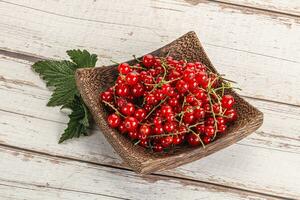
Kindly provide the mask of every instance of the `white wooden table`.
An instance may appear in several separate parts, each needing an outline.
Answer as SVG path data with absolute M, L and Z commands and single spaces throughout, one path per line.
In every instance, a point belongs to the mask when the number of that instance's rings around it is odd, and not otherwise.
M 285 198 L 300 199 L 300 0 L 146 0 L 84 0 L 0 0 L 0 199 L 50 200 L 55 199 L 69 200 L 94 199 L 233 199 L 278 199 Z M 133 54 L 142 55 L 170 42 L 190 30 L 194 30 L 198 35 L 212 61 L 218 70 L 229 78 L 237 81 L 243 90 L 239 93 L 264 113 L 265 118 L 264 125 L 250 136 L 234 145 L 208 157 L 178 168 L 145 176 L 136 175 L 124 164 L 96 127 L 92 136 L 72 140 L 60 145 L 56 143 L 67 122 L 67 117 L 56 108 L 45 107 L 51 93 L 37 75 L 31 71 L 31 64 L 38 59 L 43 58 L 62 59 L 67 57 L 64 51 L 75 48 L 86 49 L 97 54 L 100 58 L 99 65 L 110 64 L 110 59 L 118 61 L 128 60 Z

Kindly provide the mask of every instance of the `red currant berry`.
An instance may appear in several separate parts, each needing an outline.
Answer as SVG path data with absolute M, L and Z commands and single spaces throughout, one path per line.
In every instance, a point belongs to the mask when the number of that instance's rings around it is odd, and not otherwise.
M 211 138 L 207 136 L 204 136 L 203 140 L 204 144 L 209 144 L 211 142 Z
M 229 121 L 235 121 L 237 118 L 237 112 L 233 109 L 229 109 L 225 111 L 224 115 L 226 116 L 226 120 Z
M 203 124 L 198 124 L 195 128 L 197 133 L 202 134 L 200 133 L 204 133 L 205 129 L 205 125 Z
M 133 131 L 137 128 L 138 124 L 138 120 L 136 118 L 132 117 L 126 117 L 125 120 L 124 124 L 127 130 L 129 131 Z
M 145 99 L 148 105 L 149 104 L 150 105 L 154 105 L 157 101 L 154 95 L 155 94 L 150 93 L 152 94 L 148 94 L 145 98 Z
M 155 143 L 153 147 L 153 150 L 156 152 L 162 152 L 163 150 L 163 146 L 161 144 L 157 143 Z
M 164 105 L 162 106 L 161 107 L 161 112 L 162 116 L 166 117 L 168 115 L 173 114 L 172 107 L 169 105 Z
M 113 100 L 113 94 L 111 92 L 105 91 L 106 92 L 102 92 L 100 96 L 100 97 L 103 101 L 110 102 Z
M 146 136 L 151 134 L 151 127 L 149 125 L 143 124 L 145 125 L 141 125 L 139 129 L 139 133 L 145 135 L 146 135 Z
M 214 136 L 215 132 L 215 130 L 213 126 L 206 126 L 204 131 L 206 135 L 206 136 L 210 137 Z
M 228 109 L 232 108 L 232 107 L 235 102 L 234 98 L 232 97 L 234 96 L 228 95 L 224 95 L 222 98 L 221 103 L 222 101 L 222 107 Z
M 169 105 L 174 107 L 179 105 L 179 102 L 177 98 L 173 97 L 171 97 L 170 99 L 169 97 L 168 103 Z
M 154 65 L 155 61 L 155 59 L 152 55 L 148 54 L 149 55 L 145 55 L 142 60 L 143 63 L 145 67 L 150 67 Z
M 218 126 L 218 132 L 223 133 L 224 133 L 227 127 L 225 124 L 221 124 L 219 125 Z
M 139 79 L 139 75 L 138 73 L 134 71 L 135 72 L 131 72 L 126 75 L 125 79 L 128 85 L 134 85 L 138 83 Z
M 178 82 L 177 80 L 176 86 L 176 90 L 177 88 L 178 92 L 183 94 L 184 93 L 188 91 L 188 89 L 189 85 L 183 80 L 179 80 Z
M 167 122 L 163 125 L 165 126 L 163 127 L 166 132 L 169 133 L 173 132 L 175 130 L 176 126 L 174 122 Z
M 146 110 L 142 108 L 140 108 L 136 110 L 134 114 L 134 116 L 137 120 L 142 121 L 146 116 Z
M 198 146 L 200 143 L 200 137 L 198 135 L 194 134 L 189 134 L 187 139 L 188 143 L 192 146 Z
M 171 145 L 173 141 L 173 137 L 171 136 L 167 136 L 161 139 L 161 145 L 166 148 L 167 147 Z
M 178 145 L 182 143 L 183 141 L 181 136 L 180 135 L 178 136 L 179 135 L 173 137 L 173 143 L 174 145 Z
M 109 115 L 107 120 L 110 127 L 111 126 L 113 128 L 115 128 L 119 126 L 121 122 L 121 118 L 116 114 L 114 113 L 110 115 Z
M 131 131 L 130 132 L 129 130 L 128 135 L 131 139 L 137 139 L 138 137 L 138 132 L 135 130 Z
M 121 134 L 125 134 L 127 131 L 126 127 L 125 126 L 124 122 L 122 122 L 119 126 L 118 128 Z
M 218 117 L 216 118 L 218 127 L 221 125 L 224 125 L 225 123 L 225 119 L 222 117 Z
M 163 126 L 161 125 L 157 126 L 155 126 L 153 130 L 154 133 L 158 135 L 161 134 L 163 134 L 164 133 Z
M 127 116 L 133 115 L 135 111 L 135 108 L 134 104 L 130 103 L 129 103 L 125 104 L 125 105 L 121 107 L 121 113 Z
M 143 147 L 148 147 L 148 140 L 140 140 L 140 141 L 139 145 Z
M 119 73 L 124 75 L 128 74 L 131 70 L 131 69 L 128 63 L 121 63 L 120 65 L 119 63 L 118 69 Z
M 126 85 L 124 84 L 120 84 L 116 86 L 116 91 L 115 91 L 118 96 L 125 97 L 129 95 L 129 87 Z
M 132 88 L 131 92 L 134 97 L 139 97 L 144 95 L 145 88 L 144 87 L 141 83 L 136 83 L 138 84 L 135 84 Z
M 192 113 L 185 113 L 183 117 L 183 121 L 187 124 L 192 124 L 194 122 L 195 118 L 194 114 Z
M 127 105 L 127 103 L 126 99 L 122 98 L 118 98 L 116 102 L 116 105 L 119 107 L 121 107 L 125 105 L 126 103 Z
M 198 107 L 197 106 L 194 110 L 194 115 L 196 119 L 203 119 L 205 116 L 205 112 L 204 108 Z

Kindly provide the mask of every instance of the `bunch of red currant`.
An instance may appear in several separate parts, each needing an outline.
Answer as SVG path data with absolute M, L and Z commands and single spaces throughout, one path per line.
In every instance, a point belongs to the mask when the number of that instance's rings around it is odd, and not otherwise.
M 224 95 L 225 90 L 231 87 L 229 82 L 219 81 L 223 78 L 212 72 L 202 62 L 187 62 L 183 60 L 176 60 L 171 57 L 155 57 L 151 55 L 146 55 L 136 65 L 132 66 L 126 63 L 119 64 L 118 69 L 119 75 L 116 81 L 115 85 L 100 94 L 101 101 L 107 106 L 109 113 L 107 120 L 110 127 L 118 129 L 121 134 L 127 135 L 134 143 L 158 152 L 166 151 L 175 146 L 186 144 L 193 146 L 208 144 L 214 140 L 218 134 L 223 134 L 229 123 L 237 119 L 237 114 L 233 106 L 236 100 L 230 95 Z

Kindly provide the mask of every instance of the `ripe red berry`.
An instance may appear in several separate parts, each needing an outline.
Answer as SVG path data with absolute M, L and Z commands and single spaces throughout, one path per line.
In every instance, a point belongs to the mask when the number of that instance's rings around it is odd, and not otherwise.
M 134 116 L 137 120 L 141 121 L 146 117 L 146 113 L 145 109 L 141 108 L 140 108 L 136 110 L 134 114 Z
M 228 109 L 232 108 L 232 107 L 235 102 L 234 97 L 230 95 L 224 95 L 222 98 L 221 103 L 222 101 L 222 107 Z
M 155 61 L 155 58 L 151 55 L 149 54 L 144 56 L 142 61 L 145 67 L 150 67 L 154 65 Z
M 161 134 L 165 133 L 164 132 L 164 130 L 162 125 L 157 125 L 159 126 L 155 126 L 153 130 L 154 133 L 158 135 Z
M 139 144 L 139 145 L 144 147 L 148 147 L 148 140 L 141 140 Z
M 162 152 L 163 150 L 163 146 L 161 144 L 157 143 L 155 143 L 153 147 L 153 150 L 156 152 Z
M 177 89 L 179 93 L 184 93 L 188 91 L 188 87 L 189 87 L 188 83 L 183 80 L 179 80 L 176 84 L 176 89 Z
M 237 118 L 237 112 L 233 109 L 229 109 L 225 111 L 224 115 L 226 116 L 226 120 L 229 121 L 235 121 Z
M 175 122 L 166 122 L 163 127 L 166 132 L 169 133 L 173 132 L 174 131 L 176 127 Z
M 225 124 L 220 124 L 222 125 L 218 125 L 218 132 L 223 133 L 224 133 L 227 127 Z
M 132 117 L 126 117 L 124 123 L 125 126 L 128 131 L 133 131 L 137 128 L 138 124 L 138 120 L 136 118 Z
M 143 124 L 145 125 L 141 125 L 139 129 L 139 133 L 145 135 L 146 135 L 146 136 L 151 134 L 151 127 L 149 125 Z
M 166 148 L 167 147 L 171 145 L 173 141 L 173 137 L 171 136 L 167 136 L 161 139 L 161 145 Z
M 204 136 L 203 140 L 204 144 L 209 144 L 211 142 L 211 138 L 207 136 Z
M 124 116 L 129 116 L 134 114 L 135 110 L 135 106 L 131 103 L 128 103 L 124 105 L 121 107 L 121 110 L 122 114 L 126 115 Z
M 131 69 L 128 63 L 121 63 L 120 65 L 119 63 L 118 69 L 119 73 L 124 75 L 128 74 L 131 70 Z
M 144 87 L 141 83 L 136 83 L 138 84 L 135 84 L 132 88 L 131 92 L 134 97 L 139 97 L 144 95 L 145 88 Z
M 200 137 L 198 135 L 194 134 L 189 134 L 187 139 L 188 143 L 192 146 L 198 146 L 200 143 Z
M 139 80 L 139 74 L 135 71 L 133 72 L 131 72 L 126 75 L 125 79 L 127 84 L 132 86 L 133 85 L 137 84 Z
M 114 113 L 110 115 L 109 115 L 107 120 L 110 127 L 111 126 L 113 128 L 115 128 L 119 126 L 121 122 L 121 118 L 116 114 Z
M 182 143 L 182 141 L 183 141 L 181 136 L 180 135 L 178 136 L 179 135 L 173 137 L 173 143 L 174 145 L 178 145 Z
M 105 91 L 106 92 L 102 92 L 100 96 L 101 99 L 107 102 L 111 102 L 113 99 L 113 94 L 111 92 Z
M 115 91 L 118 96 L 125 97 L 129 95 L 129 87 L 126 85 L 124 84 L 120 84 L 116 86 L 116 91 Z
M 167 115 L 173 114 L 172 111 L 173 113 L 172 108 L 172 107 L 168 105 L 163 105 L 161 108 L 161 114 L 165 117 L 167 117 Z
M 138 132 L 135 130 L 131 131 L 130 132 L 129 130 L 128 135 L 131 139 L 137 139 L 138 137 Z
M 214 136 L 215 132 L 215 128 L 212 126 L 206 126 L 204 130 L 205 134 L 209 137 L 210 137 Z

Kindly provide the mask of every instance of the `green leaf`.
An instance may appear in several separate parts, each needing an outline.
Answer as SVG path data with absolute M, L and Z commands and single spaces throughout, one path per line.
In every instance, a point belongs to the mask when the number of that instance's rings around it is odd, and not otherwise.
M 81 68 L 90 67 L 94 67 L 97 61 L 97 57 L 95 54 L 91 54 L 85 50 L 70 50 L 66 52 L 70 57 L 72 61 L 62 60 L 64 61 L 47 60 L 39 61 L 35 63 L 32 67 L 41 77 L 46 83 L 47 87 L 53 87 L 53 93 L 47 105 L 48 106 L 61 106 L 61 108 L 69 108 L 73 111 L 69 116 L 70 119 L 68 123 L 68 127 L 66 128 L 59 141 L 60 143 L 66 140 L 74 137 L 78 137 L 82 135 L 87 135 L 87 130 L 90 124 L 91 117 L 88 109 L 81 98 L 76 86 L 75 77 L 75 73 L 76 69 Z
M 74 138 L 75 137 L 79 137 L 82 135 L 86 136 L 87 134 L 88 136 L 87 130 L 89 126 L 90 113 L 89 112 L 85 105 L 82 101 L 80 97 L 76 97 L 73 102 L 69 104 L 72 111 L 72 112 L 69 116 L 70 119 L 68 123 L 68 127 L 66 128 L 59 141 L 59 143 L 61 143 L 68 139 Z
M 67 104 L 73 101 L 74 97 L 78 92 L 76 86 L 74 74 L 76 68 L 75 64 L 69 61 L 60 61 L 47 60 L 43 61 L 38 61 L 32 66 L 35 71 L 40 74 L 40 75 L 46 82 L 47 86 L 52 86 L 55 88 L 52 95 L 51 99 L 47 105 L 50 106 L 58 106 L 62 105 Z
M 79 50 L 68 50 L 67 53 L 70 57 L 73 62 L 76 63 L 77 67 L 83 68 L 84 67 L 94 67 L 97 61 L 97 55 L 93 54 L 90 54 L 88 51 L 84 50 L 82 51 L 78 49 Z

